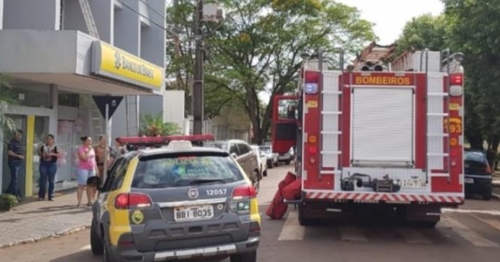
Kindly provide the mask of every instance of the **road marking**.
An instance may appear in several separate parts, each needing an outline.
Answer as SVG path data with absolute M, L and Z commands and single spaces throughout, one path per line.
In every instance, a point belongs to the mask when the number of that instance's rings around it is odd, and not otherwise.
M 413 244 L 431 244 L 434 243 L 430 240 L 423 234 L 419 231 L 413 228 L 401 227 L 396 227 L 397 232 L 404 238 L 406 242 Z
M 278 242 L 279 241 L 302 240 L 304 236 L 305 231 L 304 227 L 300 225 L 298 218 L 298 212 L 294 211 L 290 211 L 288 214 L 287 218 L 282 228 L 282 230 L 278 238 Z
M 483 247 L 499 247 L 499 245 L 481 236 L 467 227 L 461 223 L 449 217 L 445 217 L 443 218 L 442 218 L 441 222 L 444 226 L 449 227 L 463 238 L 472 243 L 473 245 Z
M 340 234 L 341 236 L 341 240 L 346 241 L 366 242 L 368 240 L 367 239 L 364 235 L 361 229 L 353 226 L 347 225 L 343 225 L 339 227 Z
M 81 248 L 79 249 L 81 250 L 90 250 L 91 249 L 91 245 L 90 244 L 85 246 Z
M 483 222 L 496 229 L 500 231 L 500 222 L 498 220 L 492 219 L 481 218 L 475 215 L 470 215 L 477 219 Z
M 500 199 L 500 194 L 498 194 L 492 193 L 493 197 L 494 197 L 498 199 Z
M 465 209 L 458 209 L 442 208 L 441 211 L 443 213 L 458 213 L 475 214 L 473 213 L 480 214 L 487 214 L 495 216 L 500 216 L 500 211 L 496 210 L 483 210 Z

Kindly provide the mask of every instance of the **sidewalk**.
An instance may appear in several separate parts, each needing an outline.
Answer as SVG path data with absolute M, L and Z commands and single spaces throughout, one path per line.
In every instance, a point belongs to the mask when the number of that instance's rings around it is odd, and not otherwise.
M 56 193 L 53 202 L 49 201 L 32 201 L 37 198 L 30 198 L 25 200 L 19 205 L 8 212 L 4 212 L 0 213 L 0 248 L 27 243 L 30 243 L 44 239 L 66 235 L 70 233 L 82 230 L 90 226 L 91 220 L 91 207 L 76 208 L 76 192 L 72 191 L 63 193 Z M 87 201 L 84 195 L 83 201 Z

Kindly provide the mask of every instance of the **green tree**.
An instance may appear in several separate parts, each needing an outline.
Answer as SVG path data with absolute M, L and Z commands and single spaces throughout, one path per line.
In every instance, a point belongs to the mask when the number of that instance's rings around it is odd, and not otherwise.
M 18 101 L 16 99 L 16 93 L 12 89 L 12 83 L 8 77 L 0 74 L 0 124 L 1 128 L 0 137 L 3 137 L 3 141 L 6 142 L 11 138 L 6 135 L 2 134 L 8 134 L 12 132 L 18 128 L 15 122 L 5 113 L 7 108 L 10 108 L 18 104 Z
M 147 136 L 155 136 L 159 135 L 161 136 L 174 135 L 178 135 L 182 133 L 180 127 L 176 123 L 164 122 L 163 123 L 163 119 L 162 114 L 155 115 L 147 114 L 141 117 L 139 134 Z
M 411 48 L 418 50 L 422 50 L 426 48 L 433 51 L 448 48 L 449 38 L 448 33 L 450 29 L 450 22 L 444 14 L 437 16 L 433 16 L 430 14 L 425 14 L 414 18 L 406 24 L 400 36 L 397 41 L 397 55 L 398 55 Z
M 234 116 L 241 115 L 241 109 L 251 121 L 254 135 L 254 142 L 259 143 L 267 136 L 271 124 L 272 102 L 274 96 L 291 91 L 296 87 L 302 52 L 313 53 L 320 48 L 326 53 L 332 53 L 339 48 L 343 48 L 352 53 L 359 50 L 364 43 L 375 38 L 369 22 L 359 19 L 359 13 L 355 8 L 325 0 L 275 0 L 271 1 L 261 0 L 227 0 L 222 1 L 227 12 L 227 19 L 219 23 L 205 24 L 205 114 L 210 117 L 216 116 L 229 111 Z M 167 76 L 176 82 L 175 88 L 189 90 L 194 62 L 193 48 L 192 19 L 194 10 L 192 3 L 183 2 L 168 9 L 171 35 L 167 52 L 171 62 L 167 70 Z M 259 92 L 267 92 L 271 97 L 269 101 L 259 101 Z
M 497 16 L 500 12 L 500 0 L 485 1 L 481 0 L 442 0 L 445 5 L 445 14 L 452 23 L 450 34 L 453 49 L 465 53 L 465 59 L 463 63 L 465 69 L 466 89 L 466 112 L 465 117 L 466 121 L 465 134 L 472 147 L 483 148 L 483 141 L 487 141 L 490 149 L 497 150 L 500 140 L 500 94 L 500 54 L 500 20 Z
M 319 49 L 331 54 L 340 48 L 344 48 L 348 51 L 358 51 L 365 42 L 375 38 L 371 28 L 371 24 L 359 18 L 359 12 L 354 8 L 330 1 L 302 0 L 275 0 L 270 2 L 261 0 L 241 0 L 237 1 L 228 1 L 225 6 L 234 14 L 230 23 L 226 23 L 220 30 L 213 32 L 216 36 L 210 42 L 217 54 L 215 65 L 219 74 L 213 76 L 208 80 L 231 94 L 231 98 L 243 106 L 252 123 L 255 143 L 261 143 L 265 138 L 271 126 L 272 102 L 275 96 L 291 91 L 297 86 L 296 82 L 301 61 L 300 55 L 303 51 L 313 53 Z M 262 90 L 270 93 L 270 99 L 263 113 L 258 95 Z

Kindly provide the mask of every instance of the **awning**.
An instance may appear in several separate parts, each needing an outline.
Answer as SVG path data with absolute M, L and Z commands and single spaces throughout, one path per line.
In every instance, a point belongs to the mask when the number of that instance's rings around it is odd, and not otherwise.
M 0 72 L 13 77 L 33 81 L 59 85 L 61 89 L 70 90 L 76 92 L 103 95 L 150 95 L 159 94 L 164 88 L 164 68 L 156 65 L 104 42 L 78 31 L 49 31 L 27 30 L 0 30 Z

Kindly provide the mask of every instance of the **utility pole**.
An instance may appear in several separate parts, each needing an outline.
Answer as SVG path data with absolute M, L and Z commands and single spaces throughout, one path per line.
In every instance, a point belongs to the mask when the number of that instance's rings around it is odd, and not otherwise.
M 173 34 L 174 40 L 174 58 L 177 59 L 180 57 L 180 46 L 179 31 L 180 31 L 178 26 L 177 21 L 175 21 L 174 26 L 174 36 Z M 179 68 L 176 73 L 177 82 L 176 85 L 176 89 L 180 89 L 182 85 L 183 81 L 181 73 L 181 69 Z M 173 3 L 174 8 L 177 12 L 177 10 L 179 4 L 178 0 L 174 0 Z
M 201 134 L 203 131 L 204 109 L 204 100 L 203 65 L 204 60 L 203 49 L 203 31 L 202 27 L 203 15 L 203 0 L 198 0 L 195 10 L 194 24 L 195 42 L 195 64 L 193 82 L 193 119 L 194 117 L 193 126 L 193 134 Z

